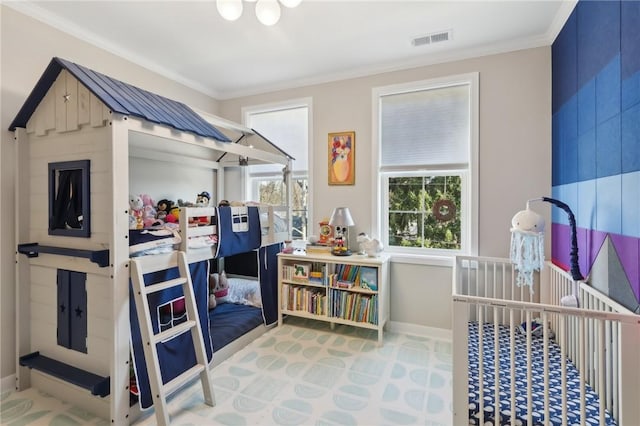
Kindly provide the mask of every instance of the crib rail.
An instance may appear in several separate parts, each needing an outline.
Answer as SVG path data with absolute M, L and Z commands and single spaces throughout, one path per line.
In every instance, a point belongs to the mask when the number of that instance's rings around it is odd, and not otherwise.
M 477 364 L 478 390 L 478 424 L 485 424 L 488 406 L 503 407 L 501 411 L 516 414 L 516 409 L 524 407 L 526 424 L 550 424 L 555 417 L 559 424 L 573 424 L 570 412 L 579 409 L 581 424 L 586 424 L 587 407 L 593 407 L 592 394 L 596 393 L 600 401 L 595 419 L 600 425 L 613 424 L 612 418 L 619 424 L 625 424 L 624 419 L 636 421 L 640 411 L 632 396 L 640 382 L 637 365 L 640 339 L 640 319 L 584 283 L 575 283 L 567 273 L 548 263 L 542 278 L 537 275 L 532 289 L 516 287 L 513 266 L 505 259 L 468 257 L 458 257 L 455 262 L 453 285 L 454 317 L 454 424 L 469 424 L 469 403 L 468 396 L 470 338 L 469 323 L 477 323 L 477 346 L 481 348 L 492 347 L 491 355 L 485 355 L 485 351 L 479 350 Z M 521 391 L 516 401 L 516 386 L 523 386 L 517 379 L 514 348 L 519 329 L 523 324 L 526 338 L 526 376 L 523 380 L 527 391 Z M 549 370 L 550 344 L 553 335 L 560 349 L 560 382 Z M 567 363 L 575 363 L 579 373 L 579 397 L 567 390 Z M 543 378 L 544 402 L 537 401 L 532 390 L 534 365 L 542 364 L 542 370 L 536 370 Z M 534 318 L 542 325 L 541 352 L 532 352 Z M 581 308 L 559 306 L 562 297 L 573 293 L 575 287 Z M 562 390 L 559 407 L 551 405 L 549 394 L 551 387 Z M 509 352 L 510 365 L 506 368 L 500 365 L 499 353 Z M 493 374 L 494 383 L 503 385 L 485 386 L 484 377 Z M 515 416 L 511 416 L 511 424 L 516 424 Z M 507 329 L 508 341 L 503 340 Z M 501 416 L 495 416 L 496 425 Z M 499 331 L 501 326 L 503 330 L 502 338 Z

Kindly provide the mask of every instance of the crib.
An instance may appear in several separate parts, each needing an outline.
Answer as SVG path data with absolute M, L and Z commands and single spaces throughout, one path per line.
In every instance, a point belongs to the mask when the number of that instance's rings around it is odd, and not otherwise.
M 515 286 L 516 271 L 508 259 L 460 256 L 455 259 L 453 278 L 453 400 L 454 424 L 531 425 L 636 425 L 640 416 L 639 390 L 640 378 L 640 318 L 583 282 L 574 282 L 569 274 L 548 262 L 542 272 L 536 275 L 532 289 Z M 561 306 L 562 296 L 577 294 L 579 308 Z

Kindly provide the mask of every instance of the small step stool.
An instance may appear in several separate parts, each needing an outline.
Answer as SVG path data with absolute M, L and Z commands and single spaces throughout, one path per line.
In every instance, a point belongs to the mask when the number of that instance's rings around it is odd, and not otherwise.
M 144 354 L 147 367 L 154 408 L 158 424 L 166 426 L 170 424 L 166 400 L 169 395 L 199 375 L 202 385 L 205 403 L 211 406 L 215 406 L 215 401 L 212 383 L 208 373 L 206 353 L 201 326 L 198 317 L 197 308 L 189 269 L 185 252 L 179 251 L 168 254 L 143 256 L 130 259 L 132 282 L 139 325 L 144 347 Z M 157 344 L 187 332 L 191 332 L 197 363 L 192 367 L 165 384 L 162 379 L 157 350 Z M 177 286 L 182 286 L 188 320 L 154 335 L 147 295 Z M 178 278 L 149 285 L 145 285 L 143 275 L 176 267 L 180 270 Z

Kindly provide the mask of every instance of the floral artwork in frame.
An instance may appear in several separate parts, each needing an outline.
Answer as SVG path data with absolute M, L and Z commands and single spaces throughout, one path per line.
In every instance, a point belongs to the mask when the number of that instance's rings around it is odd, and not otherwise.
M 349 131 L 347 132 L 329 133 L 328 138 L 329 151 L 328 172 L 328 181 L 329 185 L 355 185 L 355 131 Z

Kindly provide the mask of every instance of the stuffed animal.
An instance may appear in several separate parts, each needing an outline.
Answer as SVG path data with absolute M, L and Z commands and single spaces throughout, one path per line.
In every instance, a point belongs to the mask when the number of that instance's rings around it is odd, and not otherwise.
M 228 280 L 224 271 L 220 274 L 216 273 L 210 274 L 209 281 L 209 309 L 213 309 L 220 303 L 224 303 L 228 294 L 229 290 L 229 285 Z
M 143 229 L 144 226 L 143 221 L 143 202 L 140 196 L 130 194 L 129 199 L 130 210 L 129 215 L 129 229 Z
M 206 190 L 197 195 L 196 202 L 196 207 L 209 207 L 210 195 Z M 199 226 L 205 226 L 210 224 L 210 218 L 206 216 L 201 216 L 196 218 L 196 224 Z
M 383 251 L 384 247 L 382 243 L 379 240 L 370 238 L 366 233 L 360 233 L 357 238 L 360 248 L 359 254 L 367 254 L 368 257 L 375 257 L 379 256 L 379 253 Z
M 170 223 L 178 223 L 179 221 L 179 215 L 180 207 L 178 206 L 172 206 L 168 213 L 166 217 L 166 221 Z
M 210 198 L 210 194 L 206 191 L 204 191 L 197 195 L 196 202 L 196 206 L 201 207 L 205 207 L 209 206 Z
M 194 207 L 195 205 L 193 202 L 189 201 L 184 201 L 183 199 L 179 198 L 177 201 L 177 205 L 180 207 Z
M 166 199 L 162 199 L 157 203 L 156 214 L 156 219 L 165 223 L 167 215 L 173 206 L 173 201 Z
M 141 194 L 140 197 L 143 203 L 142 215 L 143 225 L 145 229 L 152 226 L 162 224 L 156 220 L 156 211 L 154 206 L 155 204 L 152 199 L 148 194 Z

